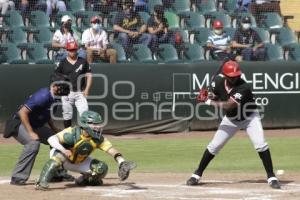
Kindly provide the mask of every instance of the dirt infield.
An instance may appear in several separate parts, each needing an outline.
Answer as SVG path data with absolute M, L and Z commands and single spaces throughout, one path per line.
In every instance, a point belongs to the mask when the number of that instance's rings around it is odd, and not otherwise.
M 282 175 L 278 176 L 282 185 L 282 190 L 276 190 L 272 189 L 267 185 L 264 173 L 228 173 L 225 171 L 217 174 L 211 172 L 205 174 L 200 185 L 191 187 L 185 185 L 186 180 L 192 174 L 182 173 L 132 173 L 128 180 L 121 183 L 118 179 L 116 174 L 109 174 L 104 180 L 104 185 L 95 187 L 79 187 L 70 182 L 56 183 L 51 183 L 49 191 L 36 191 L 34 188 L 34 180 L 36 177 L 32 176 L 26 186 L 13 186 L 9 184 L 9 177 L 0 177 L 0 200 L 18 200 L 22 199 L 39 200 L 63 200 L 68 199 L 77 200 L 89 200 L 93 199 L 110 200 L 146 200 L 150 199 L 177 200 L 226 200 L 230 199 L 257 200 L 298 200 L 300 196 L 300 174 L 286 172 Z M 150 134 L 133 134 L 121 136 L 109 136 L 109 138 L 122 139 L 151 139 L 191 137 L 207 137 L 211 138 L 214 132 L 200 132 L 182 133 L 154 135 Z M 299 136 L 300 132 L 299 129 L 287 129 L 285 130 L 266 130 L 266 137 L 279 136 L 289 137 L 290 136 Z M 3 140 L 1 136 L 0 143 L 15 143 L 15 139 Z M 247 137 L 247 135 L 239 132 L 237 137 Z
M 0 183 L 1 199 L 10 200 L 30 199 L 31 200 L 48 200 L 52 199 L 61 200 L 69 198 L 73 200 L 88 200 L 92 199 L 111 200 L 119 199 L 126 200 L 165 199 L 194 200 L 198 199 L 207 200 L 222 200 L 233 199 L 256 200 L 294 200 L 299 199 L 300 193 L 300 174 L 295 174 L 283 175 L 279 177 L 282 184 L 282 190 L 277 190 L 271 189 L 266 183 L 265 179 L 262 175 L 254 174 L 249 175 L 232 173 L 220 174 L 206 174 L 202 183 L 197 186 L 186 186 L 185 183 L 190 174 L 158 173 L 142 173 L 134 174 L 125 182 L 120 183 L 117 178 L 117 174 L 109 174 L 104 180 L 104 186 L 86 187 L 77 187 L 75 184 L 66 182 L 62 183 L 51 183 L 49 191 L 36 191 L 34 188 L 34 181 L 30 180 L 27 186 L 15 186 L 9 185 L 7 178 L 0 177 Z

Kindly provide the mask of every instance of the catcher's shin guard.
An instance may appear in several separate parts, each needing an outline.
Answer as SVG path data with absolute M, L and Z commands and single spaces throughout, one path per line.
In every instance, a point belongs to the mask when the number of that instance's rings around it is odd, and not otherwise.
M 94 159 L 91 162 L 90 166 L 91 174 L 93 175 L 97 175 L 101 178 L 104 178 L 106 175 L 108 171 L 108 167 L 107 164 L 101 161 Z
M 36 189 L 39 190 L 44 190 L 48 188 L 49 186 L 49 182 L 54 175 L 56 171 L 60 165 L 56 160 L 51 159 L 47 161 L 43 168 L 39 178 L 37 182 L 36 183 Z

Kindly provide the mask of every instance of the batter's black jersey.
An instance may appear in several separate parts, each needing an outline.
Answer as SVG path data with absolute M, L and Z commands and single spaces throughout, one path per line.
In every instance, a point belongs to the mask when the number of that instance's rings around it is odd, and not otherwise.
M 74 65 L 69 62 L 66 58 L 61 61 L 55 71 L 55 73 L 59 73 L 65 75 L 69 78 L 72 85 L 72 91 L 77 91 L 84 90 L 86 82 L 86 78 L 82 78 L 79 86 L 77 85 L 78 77 L 81 75 L 91 72 L 91 69 L 87 61 L 84 59 L 80 57 L 78 57 L 78 58 Z
M 257 109 L 257 104 L 256 106 L 254 96 L 249 85 L 242 79 L 241 80 L 240 78 L 235 87 L 230 87 L 228 83 L 223 75 L 218 75 L 215 80 L 212 84 L 212 88 L 214 93 L 216 96 L 216 100 L 222 101 L 226 101 L 230 98 L 237 103 L 238 106 L 234 108 L 229 110 L 225 110 L 226 114 L 226 116 L 233 120 L 245 120 L 245 118 L 249 116 Z

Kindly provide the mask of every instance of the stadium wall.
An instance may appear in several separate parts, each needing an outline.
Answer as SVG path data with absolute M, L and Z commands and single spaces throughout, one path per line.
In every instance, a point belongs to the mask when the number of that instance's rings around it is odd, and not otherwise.
M 218 116 L 221 112 L 204 105 L 196 104 L 195 98 L 199 89 L 208 85 L 211 77 L 219 67 L 219 62 L 204 62 L 200 64 L 161 64 L 156 65 L 148 64 L 121 64 L 117 65 L 99 64 L 92 66 L 94 77 L 92 90 L 89 99 L 90 109 L 98 111 L 102 113 L 107 124 L 107 132 L 114 134 L 121 134 L 127 132 L 168 132 L 215 129 L 217 126 Z M 263 124 L 265 128 L 288 128 L 300 126 L 300 72 L 299 63 L 293 62 L 281 62 L 245 62 L 241 64 L 243 76 L 252 87 L 256 97 L 256 102 L 261 106 L 263 117 Z M 0 121 L 2 129 L 4 122 L 30 94 L 42 87 L 47 87 L 49 82 L 49 76 L 53 71 L 56 65 L 0 65 Z M 54 116 L 61 120 L 61 111 Z

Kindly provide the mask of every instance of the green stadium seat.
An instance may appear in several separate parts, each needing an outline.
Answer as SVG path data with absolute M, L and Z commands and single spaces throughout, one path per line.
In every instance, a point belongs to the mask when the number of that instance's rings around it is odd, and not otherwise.
M 48 29 L 51 25 L 50 24 L 50 20 L 48 16 L 47 16 L 45 12 L 41 11 L 32 11 L 30 14 L 29 22 L 29 26 L 34 27 L 48 27 Z
M 28 43 L 27 40 L 27 34 L 23 29 L 22 27 L 15 27 L 11 29 L 8 32 L 7 38 L 9 43 L 13 43 L 21 47 L 21 46 L 26 47 L 27 43 Z
M 165 12 L 164 15 L 167 20 L 169 25 L 169 29 L 175 29 L 180 28 L 179 22 L 179 18 L 175 13 L 171 12 Z
M 162 0 L 149 0 L 148 3 L 148 5 L 150 13 L 153 13 L 155 5 L 163 5 Z
M 121 44 L 115 43 L 117 42 L 113 42 L 109 45 L 117 51 L 117 62 L 120 63 L 127 63 L 128 61 L 126 57 L 126 54 L 124 49 Z
M 289 51 L 288 56 L 288 60 L 293 61 L 298 61 L 299 63 L 300 59 L 300 45 L 298 44 L 294 44 L 296 45 L 292 45 L 290 50 Z
M 5 43 L 7 44 L 2 44 L 0 45 L 1 53 L 1 58 L 0 62 L 2 63 L 17 64 L 28 64 L 28 61 L 22 59 L 22 51 L 18 48 L 17 48 L 16 44 L 12 43 Z
M 7 12 L 4 16 L 3 27 L 7 27 L 11 28 L 18 27 L 24 27 L 24 23 L 23 19 L 21 15 L 18 11 L 14 10 L 11 10 Z
M 208 37 L 211 33 L 211 30 L 207 28 L 201 28 L 197 30 L 194 35 L 194 42 L 198 43 L 199 45 L 203 47 L 204 45 L 205 47 L 208 39 Z
M 205 60 L 204 55 L 204 50 L 200 45 L 196 44 L 185 44 L 185 48 L 183 52 L 183 56 L 184 56 L 183 60 L 189 63 L 197 63 L 202 61 Z
M 182 18 L 184 23 L 183 24 L 183 28 L 187 30 L 192 31 L 196 30 L 200 28 L 204 28 L 205 26 L 205 20 L 204 16 L 198 13 L 192 12 L 188 12 L 190 13 L 186 13 Z
M 196 1 L 196 5 L 197 11 L 204 15 L 210 14 L 218 11 L 217 10 L 216 4 L 214 0 L 207 0 L 205 1 Z
M 41 43 L 45 45 L 49 45 L 49 47 L 52 42 L 53 34 L 54 33 L 50 31 L 49 28 L 44 27 L 40 27 L 38 28 L 37 28 L 35 33 L 33 34 L 33 38 L 36 43 Z
M 283 27 L 284 26 L 283 21 L 281 17 L 278 13 L 274 12 L 268 12 L 270 13 L 266 12 L 268 13 L 263 13 L 262 15 L 264 19 L 263 18 L 262 24 L 262 28 L 271 29 L 278 29 Z
M 150 15 L 146 12 L 138 12 L 138 13 L 143 20 L 145 24 L 147 24 L 148 20 L 150 17 Z
M 159 48 L 157 55 L 157 58 L 159 62 L 166 63 L 178 63 L 183 62 L 179 60 L 177 52 L 174 46 L 170 44 L 161 44 L 160 43 Z
M 297 43 L 297 41 L 296 37 L 294 33 L 290 28 L 284 27 L 282 28 L 281 28 L 275 33 L 276 35 L 276 39 L 275 44 L 278 44 L 284 47 L 287 47 L 293 45 Z
M 43 44 L 39 43 L 31 43 L 30 45 L 29 43 L 26 54 L 27 56 L 27 61 L 28 59 L 30 63 L 41 64 L 53 64 L 54 62 L 48 58 L 47 49 L 45 49 Z
M 269 43 L 265 44 L 266 52 L 266 54 L 267 60 L 271 61 L 275 61 L 284 60 L 283 51 L 282 47 L 278 45 L 270 44 L 271 43 L 267 44 Z
M 72 13 L 73 15 L 77 17 L 81 17 L 85 12 L 85 1 L 83 0 L 68 0 L 67 2 L 66 0 L 67 6 L 68 4 L 69 9 Z
M 225 29 L 224 27 L 224 32 L 230 36 L 231 38 L 232 40 L 236 31 L 236 29 L 235 28 L 227 27 Z
M 113 33 L 113 27 L 114 21 L 118 12 L 110 12 L 107 19 L 107 23 L 105 27 L 109 35 Z
M 134 44 L 133 46 L 134 52 L 133 50 L 133 55 L 131 57 L 131 61 L 134 63 L 157 63 L 152 57 L 152 53 L 151 51 L 146 45 L 142 44 Z
M 266 30 L 265 29 L 256 27 L 257 28 L 253 28 L 253 30 L 255 30 L 257 32 L 263 43 L 270 43 L 270 33 Z
M 226 0 L 224 3 L 223 7 L 226 12 L 231 16 L 235 14 L 236 7 L 238 0 Z
M 184 14 L 188 12 L 190 12 L 190 10 L 191 4 L 189 0 L 175 0 L 175 1 L 172 5 L 172 11 L 179 15 Z

